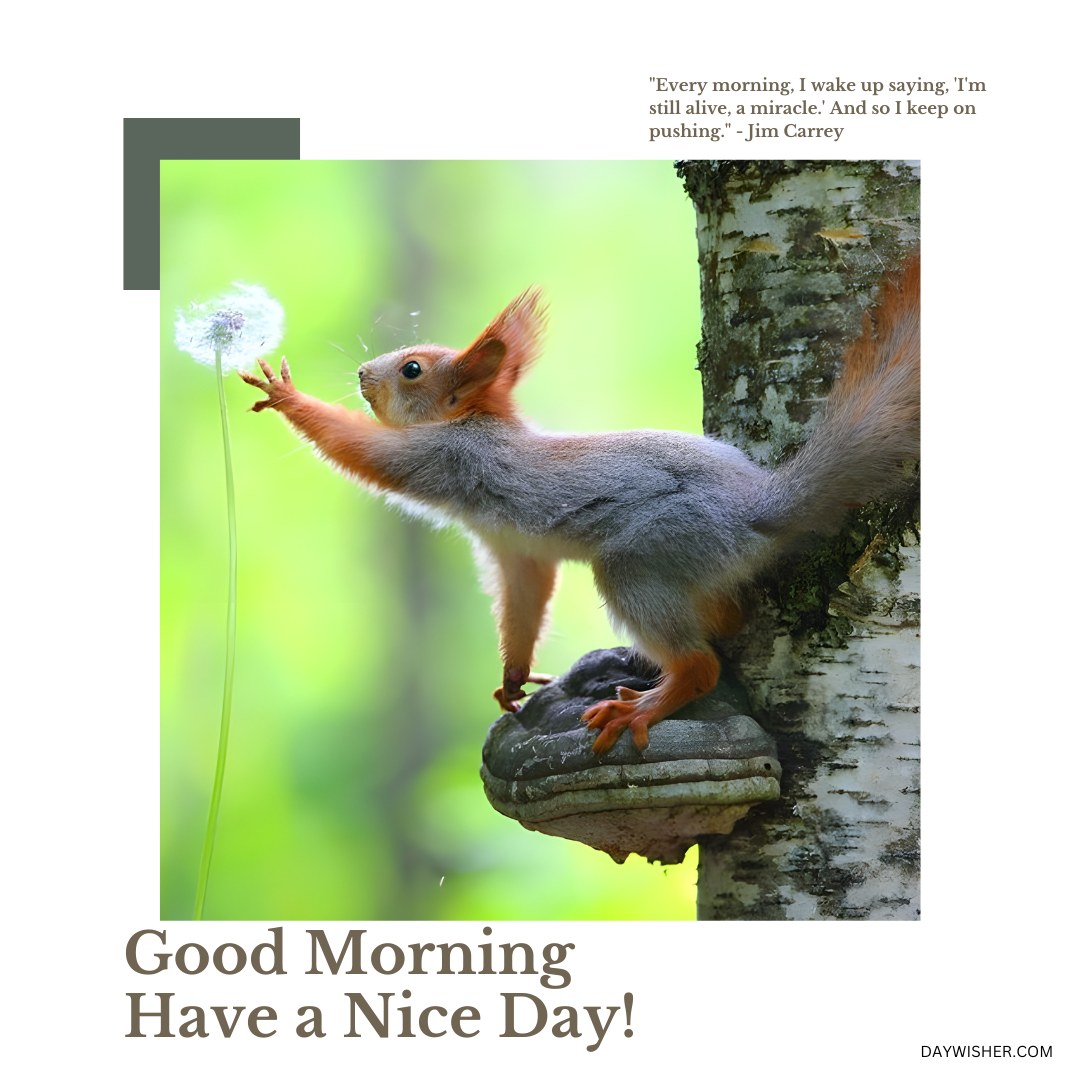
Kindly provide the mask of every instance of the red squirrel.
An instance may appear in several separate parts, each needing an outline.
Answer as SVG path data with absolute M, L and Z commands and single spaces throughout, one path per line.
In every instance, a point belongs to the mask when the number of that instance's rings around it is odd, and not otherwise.
M 459 523 L 476 538 L 496 572 L 496 610 L 504 674 L 494 696 L 505 711 L 516 711 L 526 685 L 550 681 L 532 670 L 533 656 L 561 559 L 588 561 L 613 621 L 630 632 L 637 649 L 660 667 L 659 683 L 644 692 L 624 687 L 584 712 L 583 722 L 598 733 L 592 748 L 601 755 L 627 727 L 640 750 L 648 746 L 648 727 L 714 687 L 721 669 L 714 643 L 736 633 L 744 623 L 740 599 L 750 584 L 801 535 L 837 529 L 848 509 L 884 493 L 897 482 L 900 462 L 919 456 L 919 262 L 916 254 L 898 275 L 885 277 L 876 309 L 847 353 L 816 430 L 796 454 L 773 471 L 755 464 L 741 450 L 709 437 L 662 431 L 556 435 L 535 429 L 518 412 L 511 391 L 539 354 L 546 313 L 539 290 L 529 289 L 510 303 L 465 350 L 430 344 L 406 347 L 366 362 L 359 369 L 360 390 L 377 418 L 305 395 L 295 388 L 284 357 L 278 375 L 260 359 L 265 379 L 241 372 L 243 380 L 267 394 L 252 410 L 275 409 L 331 463 L 362 484 Z

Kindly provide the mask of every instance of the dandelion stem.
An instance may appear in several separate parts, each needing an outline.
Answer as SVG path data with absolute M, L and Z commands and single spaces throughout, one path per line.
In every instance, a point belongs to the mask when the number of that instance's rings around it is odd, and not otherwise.
M 228 592 L 224 686 L 216 765 L 211 795 L 207 826 L 198 876 L 194 909 L 194 920 L 202 919 L 217 827 L 226 761 L 231 712 L 236 644 L 237 552 L 235 498 L 228 418 L 224 386 L 221 351 L 214 351 L 224 452 L 229 543 L 228 578 Z

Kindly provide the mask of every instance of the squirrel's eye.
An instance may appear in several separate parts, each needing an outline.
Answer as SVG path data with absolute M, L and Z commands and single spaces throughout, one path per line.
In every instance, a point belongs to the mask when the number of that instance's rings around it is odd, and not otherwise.
M 408 361 L 400 370 L 403 377 L 410 380 L 414 379 L 420 376 L 422 372 L 420 364 L 415 361 Z

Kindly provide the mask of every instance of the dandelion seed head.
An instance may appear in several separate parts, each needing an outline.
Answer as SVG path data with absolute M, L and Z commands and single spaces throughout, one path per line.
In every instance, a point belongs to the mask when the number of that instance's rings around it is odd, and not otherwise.
M 241 334 L 245 321 L 243 312 L 232 310 L 217 310 L 209 318 L 209 338 L 212 344 L 218 347 L 228 348 L 232 343 L 235 337 Z
M 283 337 L 284 309 L 261 286 L 234 283 L 232 292 L 203 303 L 191 303 L 187 309 L 177 312 L 174 328 L 174 338 L 176 347 L 201 363 L 214 366 L 216 353 L 220 352 L 224 371 L 234 371 L 248 366 L 266 352 L 277 347 Z

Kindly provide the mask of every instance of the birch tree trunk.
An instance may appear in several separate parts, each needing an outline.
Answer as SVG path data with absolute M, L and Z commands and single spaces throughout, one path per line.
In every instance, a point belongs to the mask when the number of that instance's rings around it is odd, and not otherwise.
M 812 545 L 762 585 L 749 626 L 725 648 L 727 663 L 748 691 L 756 719 L 777 738 L 783 773 L 782 800 L 759 807 L 728 837 L 706 839 L 701 846 L 698 914 L 701 919 L 917 919 L 919 914 L 919 599 L 917 484 L 913 469 L 912 487 L 899 496 L 855 513 L 839 536 Z M 687 162 L 678 168 L 697 209 L 703 321 L 699 358 L 705 395 L 704 429 L 773 466 L 808 436 L 847 344 L 856 337 L 885 271 L 897 268 L 918 239 L 918 170 L 907 162 Z

